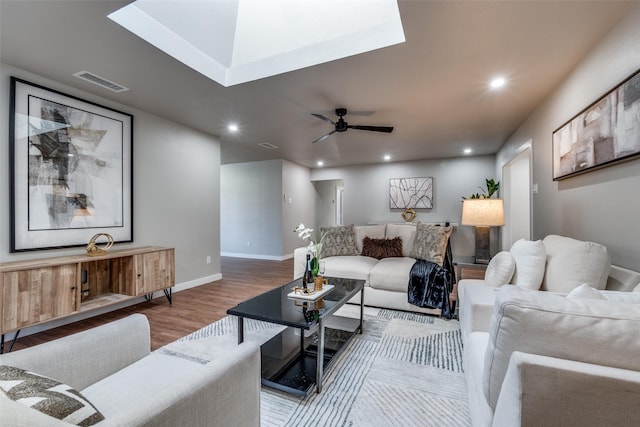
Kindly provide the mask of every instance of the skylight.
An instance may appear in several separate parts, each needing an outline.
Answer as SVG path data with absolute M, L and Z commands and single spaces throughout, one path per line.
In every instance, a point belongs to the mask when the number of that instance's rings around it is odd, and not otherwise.
M 195 0 L 170 1 L 138 0 L 108 15 L 112 20 L 186 65 L 226 87 L 350 56 L 404 42 L 404 33 L 396 0 Z

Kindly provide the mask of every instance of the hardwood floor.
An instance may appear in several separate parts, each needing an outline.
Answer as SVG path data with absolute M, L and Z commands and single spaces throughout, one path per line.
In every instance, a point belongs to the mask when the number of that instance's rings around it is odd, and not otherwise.
M 134 313 L 141 313 L 147 316 L 151 329 L 151 344 L 152 350 L 159 348 L 226 316 L 227 309 L 245 300 L 281 285 L 291 280 L 293 271 L 293 259 L 282 261 L 271 261 L 221 257 L 221 267 L 223 279 L 173 294 L 173 305 L 163 297 L 154 298 L 151 302 L 143 302 L 118 310 L 24 337 L 18 339 L 12 350 L 22 349 L 101 325 L 127 316 Z M 483 278 L 476 270 L 463 271 L 463 278 Z
M 168 299 L 158 297 L 149 302 L 142 302 L 135 305 L 18 339 L 13 350 L 25 348 L 98 326 L 122 318 L 134 313 L 141 313 L 147 316 L 151 329 L 151 346 L 154 350 L 226 316 L 226 310 L 245 300 L 281 285 L 291 280 L 293 272 L 293 259 L 282 261 L 270 261 L 223 257 L 221 259 L 222 280 L 178 292 L 173 294 L 173 304 L 169 304 Z

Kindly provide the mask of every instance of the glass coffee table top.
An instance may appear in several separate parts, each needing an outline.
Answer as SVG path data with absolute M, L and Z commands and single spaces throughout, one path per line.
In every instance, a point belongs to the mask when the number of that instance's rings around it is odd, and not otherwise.
M 309 329 L 317 323 L 318 317 L 328 316 L 363 289 L 364 280 L 327 277 L 329 284 L 335 288 L 316 302 L 311 302 L 292 299 L 287 296 L 294 288 L 302 286 L 302 279 L 298 279 L 241 303 L 227 311 L 227 314 L 248 318 L 304 329 Z

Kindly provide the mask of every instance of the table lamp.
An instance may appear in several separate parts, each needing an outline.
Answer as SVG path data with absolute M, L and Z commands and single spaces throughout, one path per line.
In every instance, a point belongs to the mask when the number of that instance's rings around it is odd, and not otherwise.
M 486 198 L 484 199 L 467 199 L 463 200 L 462 216 L 461 224 L 475 226 L 475 262 L 481 264 L 488 264 L 490 259 L 490 226 L 504 226 L 504 208 L 502 199 L 496 199 Z

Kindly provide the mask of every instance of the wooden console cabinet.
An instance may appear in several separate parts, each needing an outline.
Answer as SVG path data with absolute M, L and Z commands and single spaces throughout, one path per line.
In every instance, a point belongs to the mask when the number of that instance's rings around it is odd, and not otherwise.
M 145 247 L 140 248 L 114 251 L 98 256 L 79 255 L 14 262 L 0 264 L 0 332 L 4 337 L 5 333 L 71 315 L 102 307 L 140 296 L 148 296 L 156 291 L 164 290 L 168 298 L 175 282 L 174 248 Z

